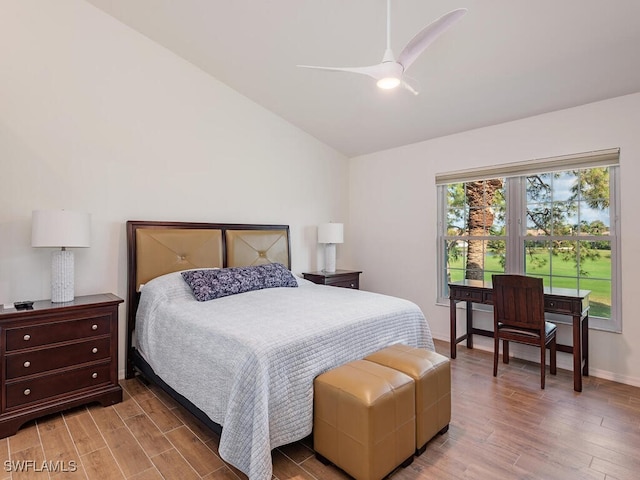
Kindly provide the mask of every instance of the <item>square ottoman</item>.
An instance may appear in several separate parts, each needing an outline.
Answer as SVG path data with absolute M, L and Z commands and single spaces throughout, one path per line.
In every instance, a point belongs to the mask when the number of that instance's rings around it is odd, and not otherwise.
M 407 466 L 412 462 L 415 449 L 415 386 L 412 378 L 396 370 L 372 362 L 357 360 L 323 373 L 314 379 L 314 449 L 319 460 L 333 463 L 357 480 L 381 480 L 399 466 Z
M 415 381 L 416 387 L 416 455 L 423 453 L 426 448 L 426 443 L 438 433 L 446 433 L 451 417 L 451 380 L 450 359 L 438 353 L 401 344 L 397 344 L 384 349 L 366 357 L 365 360 L 369 361 L 395 369 L 408 375 Z

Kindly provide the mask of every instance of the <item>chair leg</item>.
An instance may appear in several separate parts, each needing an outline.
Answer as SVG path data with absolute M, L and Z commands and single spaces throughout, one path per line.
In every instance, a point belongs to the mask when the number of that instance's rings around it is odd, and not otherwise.
M 541 389 L 545 389 L 545 385 L 546 363 L 546 344 L 543 343 L 540 348 L 541 354 L 540 364 L 541 366 Z
M 550 373 L 554 375 L 556 375 L 557 371 L 556 364 L 556 355 L 557 349 L 556 338 L 554 337 L 551 342 L 550 345 Z
M 509 362 L 509 343 L 507 340 L 503 340 L 503 363 L 508 364 Z
M 498 336 L 496 332 L 494 335 L 494 357 L 493 376 L 496 377 L 497 375 L 498 362 L 499 352 L 499 347 L 500 341 Z

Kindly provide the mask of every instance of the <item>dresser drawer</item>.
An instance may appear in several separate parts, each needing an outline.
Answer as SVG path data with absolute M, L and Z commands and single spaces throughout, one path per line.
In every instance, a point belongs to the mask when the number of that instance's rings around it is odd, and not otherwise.
M 109 358 L 111 342 L 109 337 L 103 337 L 75 343 L 10 354 L 6 357 L 6 378 L 11 379 L 56 369 Z
M 43 345 L 49 345 L 55 343 L 86 338 L 110 333 L 110 329 L 111 315 L 103 315 L 73 320 L 36 325 L 6 328 L 6 352 Z
M 110 363 L 106 362 L 98 365 L 88 366 L 64 372 L 14 382 L 6 384 L 6 405 L 8 409 L 17 407 L 53 397 L 63 394 L 71 394 L 75 391 L 110 383 Z

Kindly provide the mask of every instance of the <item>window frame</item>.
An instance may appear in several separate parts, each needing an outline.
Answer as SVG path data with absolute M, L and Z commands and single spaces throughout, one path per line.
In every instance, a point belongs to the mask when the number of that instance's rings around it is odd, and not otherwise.
M 589 328 L 618 333 L 622 333 L 621 276 L 621 231 L 619 211 L 620 207 L 618 149 L 606 151 L 616 153 L 615 162 L 604 162 L 600 165 L 592 160 L 581 163 L 575 160 L 570 165 L 562 161 L 555 163 L 549 159 L 528 164 L 517 176 L 513 174 L 516 169 L 512 166 L 521 164 L 510 164 L 504 168 L 505 175 L 500 175 L 500 167 L 491 167 L 490 177 L 480 168 L 476 174 L 471 170 L 440 175 L 436 178 L 438 215 L 437 248 L 437 304 L 448 304 L 447 268 L 445 247 L 452 237 L 447 234 L 447 186 L 453 183 L 464 183 L 492 178 L 503 178 L 507 181 L 504 189 L 506 208 L 505 219 L 506 233 L 504 237 L 491 236 L 491 239 L 504 239 L 506 252 L 505 273 L 521 274 L 525 273 L 525 255 L 523 254 L 525 242 L 540 238 L 559 238 L 559 236 L 541 237 L 527 236 L 527 220 L 526 177 L 534 174 L 603 167 L 609 167 L 609 214 L 610 218 L 609 235 L 603 235 L 611 244 L 611 318 L 589 316 Z M 593 236 L 573 236 L 564 238 L 574 241 L 592 241 Z M 570 319 L 562 316 L 549 315 L 549 318 L 560 323 L 570 323 Z M 574 159 L 580 155 L 570 156 Z M 558 157 L 562 160 L 568 157 Z

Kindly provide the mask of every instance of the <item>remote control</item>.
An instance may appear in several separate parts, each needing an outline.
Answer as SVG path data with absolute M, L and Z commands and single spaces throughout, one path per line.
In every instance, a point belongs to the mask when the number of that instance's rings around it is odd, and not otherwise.
M 32 309 L 33 307 L 33 301 L 21 301 L 19 302 L 14 302 L 14 306 L 17 310 Z

